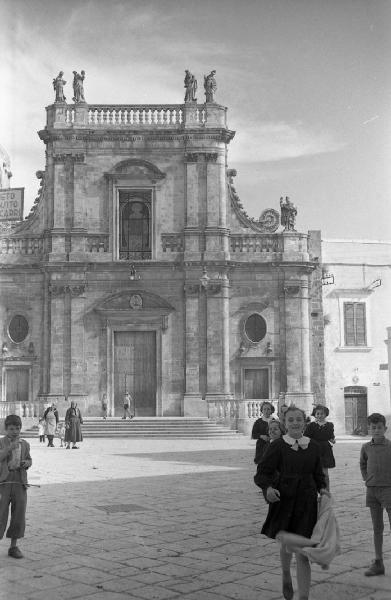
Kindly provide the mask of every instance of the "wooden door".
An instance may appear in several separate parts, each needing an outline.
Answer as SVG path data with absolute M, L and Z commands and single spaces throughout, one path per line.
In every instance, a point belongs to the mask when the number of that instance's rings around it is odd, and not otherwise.
M 18 402 L 27 403 L 29 399 L 29 373 L 28 369 L 16 368 L 11 368 L 6 370 L 6 400 L 10 402 Z
M 155 332 L 136 331 L 138 332 L 115 332 L 114 337 L 114 408 L 116 416 L 123 416 L 123 399 L 126 389 L 133 397 L 135 404 L 135 416 L 156 416 L 156 336 Z
M 244 397 L 252 399 L 269 399 L 269 376 L 268 369 L 245 369 L 244 374 Z
M 367 418 L 367 394 L 359 394 L 357 395 L 345 395 L 345 430 L 347 434 L 359 433 L 366 435 L 368 431 Z

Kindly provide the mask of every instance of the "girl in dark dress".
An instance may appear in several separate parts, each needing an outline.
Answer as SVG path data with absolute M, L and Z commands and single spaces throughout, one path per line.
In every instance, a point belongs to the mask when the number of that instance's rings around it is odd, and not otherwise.
M 267 447 L 270 440 L 269 439 L 268 430 L 269 424 L 273 417 L 271 416 L 275 410 L 273 405 L 269 402 L 263 402 L 260 407 L 262 416 L 254 422 L 251 435 L 252 439 L 257 439 L 254 461 L 255 465 L 259 463 L 265 450 Z
M 302 434 L 305 426 L 305 412 L 291 405 L 285 413 L 285 426 L 287 433 L 268 446 L 262 459 L 256 484 L 261 487 L 269 504 L 268 514 L 261 531 L 267 536 L 274 539 L 279 531 L 286 531 L 310 538 L 317 519 L 317 503 L 318 493 L 327 493 L 318 444 Z M 296 553 L 299 600 L 308 600 L 311 577 L 310 564 L 306 556 Z M 286 600 L 291 600 L 294 594 L 290 570 L 292 554 L 286 550 L 285 546 L 281 545 L 280 554 L 282 573 L 283 595 Z M 278 483 L 274 484 L 276 472 L 280 473 Z
M 335 442 L 334 429 L 333 423 L 325 421 L 329 413 L 329 409 L 325 405 L 318 404 L 313 408 L 312 416 L 315 417 L 315 421 L 309 423 L 305 429 L 304 434 L 306 436 L 317 441 L 320 447 L 322 468 L 325 476 L 327 489 L 330 489 L 328 469 L 335 467 L 335 461 L 332 447 Z

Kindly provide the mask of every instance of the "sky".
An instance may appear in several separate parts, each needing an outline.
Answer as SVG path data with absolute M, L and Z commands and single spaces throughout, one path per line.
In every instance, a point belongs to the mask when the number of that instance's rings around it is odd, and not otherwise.
M 72 71 L 86 70 L 84 89 L 87 102 L 99 104 L 182 103 L 184 70 L 189 69 L 197 77 L 199 84 L 198 100 L 202 101 L 202 77 L 215 68 L 218 87 L 215 100 L 228 108 L 228 126 L 237 133 L 229 146 L 228 166 L 237 170 L 235 187 L 246 211 L 257 219 L 265 208 L 279 209 L 279 197 L 288 195 L 298 209 L 297 230 L 320 229 L 324 238 L 351 238 L 391 240 L 391 0 L 38 0 L 0 0 L 0 143 L 11 157 L 12 187 L 25 187 L 25 215 L 33 203 L 40 185 L 34 173 L 45 166 L 45 147 L 36 133 L 45 127 L 45 107 L 54 102 L 53 79 L 61 69 L 68 84 L 64 91 L 70 103 L 72 96 Z

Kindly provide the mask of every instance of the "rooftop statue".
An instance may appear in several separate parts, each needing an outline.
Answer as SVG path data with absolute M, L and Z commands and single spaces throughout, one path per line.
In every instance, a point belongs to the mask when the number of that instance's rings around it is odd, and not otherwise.
M 74 78 L 73 81 L 73 85 L 74 95 L 73 100 L 76 104 L 77 103 L 85 102 L 84 91 L 83 83 L 85 78 L 85 72 L 83 69 L 79 75 L 76 71 L 73 71 Z
M 284 228 L 284 231 L 295 231 L 295 222 L 297 214 L 297 210 L 293 203 L 289 199 L 289 197 L 285 197 L 285 202 L 282 196 L 280 199 L 281 217 L 281 224 Z
M 65 102 L 66 98 L 64 94 L 64 87 L 66 83 L 66 82 L 63 78 L 63 71 L 60 71 L 57 77 L 53 79 L 53 87 L 55 91 L 55 102 Z
M 206 100 L 206 102 L 214 102 L 214 95 L 217 89 L 217 86 L 215 76 L 216 71 L 212 70 L 210 74 L 206 76 L 204 76 L 204 85 Z
M 186 90 L 185 95 L 184 102 L 196 102 L 197 100 L 195 96 L 197 89 L 197 81 L 194 75 L 189 72 L 191 71 L 187 70 L 185 72 L 184 86 Z

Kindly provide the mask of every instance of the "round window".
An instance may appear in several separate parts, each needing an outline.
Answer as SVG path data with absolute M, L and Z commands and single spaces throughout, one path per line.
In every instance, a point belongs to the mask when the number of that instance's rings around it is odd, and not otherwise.
M 257 343 L 261 341 L 265 337 L 266 333 L 266 323 L 264 319 L 258 314 L 251 314 L 245 322 L 245 332 L 247 336 L 252 342 Z
M 8 330 L 9 336 L 14 343 L 19 343 L 25 340 L 28 334 L 29 330 L 27 319 L 22 315 L 15 315 L 11 320 Z

